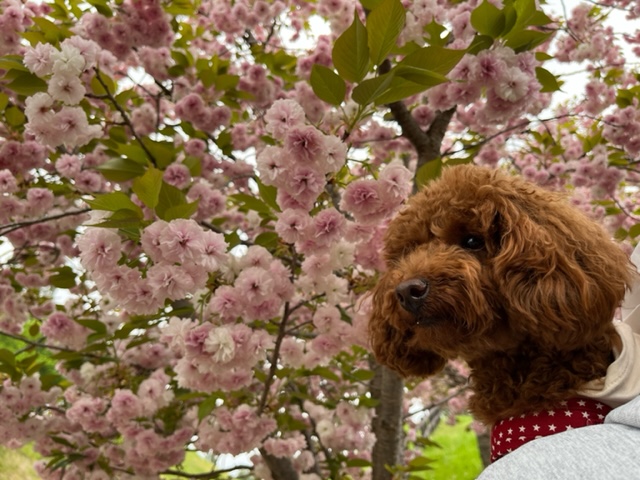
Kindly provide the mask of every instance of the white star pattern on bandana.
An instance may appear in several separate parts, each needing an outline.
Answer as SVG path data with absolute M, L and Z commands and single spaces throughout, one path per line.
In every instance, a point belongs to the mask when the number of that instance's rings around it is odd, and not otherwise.
M 492 429 L 491 440 L 491 450 L 492 462 L 531 440 L 556 433 L 590 425 L 602 423 L 607 413 L 612 409 L 608 405 L 586 398 L 574 398 L 558 403 L 557 408 L 541 411 L 537 411 L 507 418 L 496 423 Z

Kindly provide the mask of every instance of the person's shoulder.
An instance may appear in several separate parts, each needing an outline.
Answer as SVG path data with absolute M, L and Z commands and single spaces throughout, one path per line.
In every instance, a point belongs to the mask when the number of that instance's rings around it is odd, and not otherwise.
M 524 445 L 487 467 L 478 478 L 478 480 L 612 480 L 640 480 L 640 457 L 636 454 L 640 443 L 640 397 L 636 397 L 628 403 L 611 411 L 604 424 L 589 426 L 563 432 L 535 440 Z

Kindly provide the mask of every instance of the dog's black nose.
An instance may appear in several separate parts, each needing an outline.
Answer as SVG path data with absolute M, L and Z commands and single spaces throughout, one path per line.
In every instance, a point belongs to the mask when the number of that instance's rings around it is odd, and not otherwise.
M 415 314 L 419 312 L 428 294 L 429 288 L 429 284 L 425 279 L 415 278 L 401 282 L 397 287 L 395 291 L 397 299 L 402 307 L 409 312 Z

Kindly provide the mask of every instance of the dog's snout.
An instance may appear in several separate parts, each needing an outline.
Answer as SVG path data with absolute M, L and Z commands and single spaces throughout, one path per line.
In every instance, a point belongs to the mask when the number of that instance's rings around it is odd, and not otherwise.
M 424 302 L 428 294 L 429 289 L 429 285 L 426 280 L 419 278 L 414 278 L 400 283 L 395 289 L 396 296 L 401 306 L 410 313 L 418 313 Z

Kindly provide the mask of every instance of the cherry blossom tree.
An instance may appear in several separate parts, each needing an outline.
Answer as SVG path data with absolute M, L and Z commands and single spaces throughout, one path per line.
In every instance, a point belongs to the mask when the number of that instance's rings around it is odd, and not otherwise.
M 278 0 L 59 0 L 44 2 L 0 1 L 0 259 L 0 337 L 14 339 L 21 347 L 0 349 L 0 440 L 12 448 L 31 442 L 43 459 L 36 468 L 44 479 L 153 479 L 169 473 L 187 478 L 222 478 L 230 474 L 256 479 L 401 478 L 429 467 L 422 453 L 431 419 L 443 409 L 451 415 L 464 411 L 466 368 L 453 361 L 438 378 L 403 380 L 374 362 L 367 343 L 368 291 L 383 268 L 382 243 L 386 224 L 410 195 L 449 165 L 470 162 L 514 171 L 549 188 L 568 191 L 575 203 L 630 247 L 640 233 L 637 204 L 640 143 L 640 86 L 633 59 L 640 53 L 640 34 L 618 32 L 606 20 L 615 13 L 635 22 L 640 8 L 628 0 L 609 0 L 553 9 L 530 0 L 477 1 L 321 0 L 314 2 Z M 186 451 L 237 457 L 232 465 L 196 475 L 180 468 Z M 575 71 L 587 80 L 583 91 L 568 89 Z

